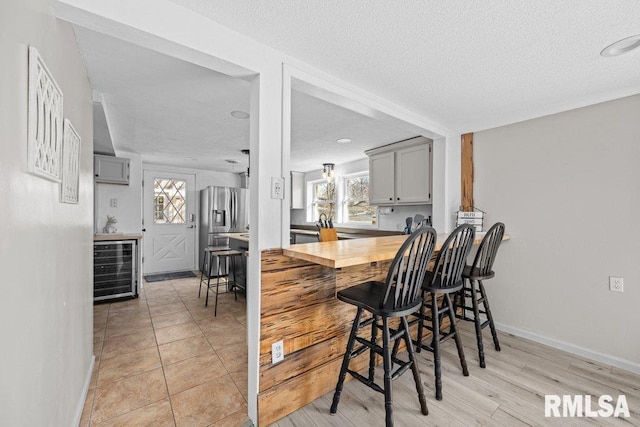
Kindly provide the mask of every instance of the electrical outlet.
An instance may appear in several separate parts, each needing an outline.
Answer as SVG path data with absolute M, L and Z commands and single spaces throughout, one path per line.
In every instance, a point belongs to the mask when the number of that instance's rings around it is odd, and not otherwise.
M 621 277 L 616 277 L 610 276 L 609 279 L 609 287 L 611 291 L 622 292 L 624 292 L 623 282 L 623 278 Z
M 275 364 L 280 362 L 284 360 L 284 352 L 283 339 L 272 344 L 272 364 Z
M 111 198 L 110 201 L 110 207 L 118 207 L 118 199 L 116 198 Z
M 272 177 L 271 180 L 271 198 L 274 199 L 283 199 L 284 197 L 284 178 L 280 177 Z

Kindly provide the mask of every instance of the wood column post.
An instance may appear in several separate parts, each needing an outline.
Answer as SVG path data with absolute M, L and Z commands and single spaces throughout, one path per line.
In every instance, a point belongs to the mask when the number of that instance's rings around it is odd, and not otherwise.
M 473 183 L 474 179 L 473 166 L 473 133 L 462 134 L 461 141 L 461 203 L 463 211 L 472 211 L 474 206 L 473 191 Z

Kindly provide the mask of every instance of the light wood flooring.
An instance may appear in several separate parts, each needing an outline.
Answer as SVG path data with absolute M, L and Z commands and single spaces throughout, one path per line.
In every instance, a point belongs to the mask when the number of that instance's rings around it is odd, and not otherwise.
M 393 383 L 394 422 L 396 426 L 421 426 L 440 425 L 463 426 L 525 426 L 552 425 L 556 426 L 609 425 L 640 425 L 640 376 L 504 333 L 499 333 L 502 352 L 495 352 L 488 328 L 484 330 L 486 369 L 479 368 L 473 324 L 469 322 L 460 322 L 464 347 L 470 373 L 469 377 L 463 377 L 453 339 L 443 344 L 442 364 L 443 372 L 443 401 L 436 401 L 435 394 L 432 354 L 424 351 L 418 355 L 419 366 L 429 408 L 429 416 L 421 415 L 413 377 L 409 370 Z M 333 391 L 275 423 L 274 427 L 309 426 L 384 426 L 384 397 L 356 380 L 346 382 L 336 416 L 329 414 Z M 606 394 L 614 396 L 625 395 L 630 409 L 630 418 L 544 418 L 544 394 L 593 395 L 594 409 L 598 410 L 597 397 Z M 379 366 L 376 374 L 380 384 L 382 383 L 382 370 Z

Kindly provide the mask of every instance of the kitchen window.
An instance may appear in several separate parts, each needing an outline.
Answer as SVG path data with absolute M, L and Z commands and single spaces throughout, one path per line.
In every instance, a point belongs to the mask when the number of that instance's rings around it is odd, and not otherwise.
M 323 180 L 307 182 L 307 197 L 308 203 L 307 222 L 317 222 L 321 214 L 326 214 L 327 219 L 331 218 L 334 224 L 341 224 L 359 226 L 375 226 L 377 222 L 377 207 L 369 204 L 369 175 L 367 171 L 339 177 L 333 182 Z
M 315 222 L 319 219 L 320 215 L 324 213 L 327 218 L 333 218 L 335 221 L 336 193 L 336 187 L 334 182 L 320 181 L 312 182 L 310 186 L 311 192 L 311 221 Z
M 368 173 L 361 173 L 343 177 L 343 187 L 344 195 L 342 203 L 343 208 L 342 215 L 342 223 L 351 223 L 365 225 L 371 225 L 376 224 L 376 206 L 369 205 L 369 177 Z

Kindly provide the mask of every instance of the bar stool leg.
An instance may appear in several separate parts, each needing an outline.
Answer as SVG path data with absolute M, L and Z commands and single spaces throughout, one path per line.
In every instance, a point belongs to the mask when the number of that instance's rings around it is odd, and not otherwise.
M 214 317 L 218 316 L 217 315 L 217 310 L 218 298 L 220 281 L 221 271 L 221 263 L 219 259 L 217 273 L 216 290 L 216 294 L 214 308 Z
M 485 309 L 486 315 L 488 320 L 496 351 L 501 351 L 500 347 L 497 334 L 493 320 L 485 290 L 482 281 L 478 280 L 481 295 Z
M 233 273 L 233 284 L 234 296 L 234 300 L 237 301 L 237 284 L 236 269 L 235 256 L 231 256 L 231 266 Z M 230 275 L 229 278 L 231 277 Z
M 198 298 L 200 298 L 201 294 L 201 286 L 204 280 L 205 272 L 206 268 L 207 270 L 206 259 L 207 255 L 207 251 L 205 250 L 204 252 L 201 271 L 201 276 L 199 286 Z
M 393 404 L 392 385 L 392 366 L 390 342 L 390 334 L 387 317 L 383 316 L 382 318 L 383 324 L 383 354 L 384 376 L 385 413 L 386 427 L 393 426 Z
M 406 317 L 402 317 L 401 319 L 404 330 L 404 338 L 408 352 L 409 359 L 412 363 L 412 371 L 421 408 L 422 415 L 428 415 L 428 409 L 426 401 L 419 371 L 409 331 L 409 326 Z M 397 339 L 396 342 L 400 342 Z
M 416 353 L 420 353 L 422 349 L 421 345 L 422 341 L 424 325 L 425 313 L 425 309 L 427 293 L 424 291 L 422 291 L 423 304 L 421 305 L 419 314 L 418 319 L 419 320 L 418 325 L 418 331 L 416 345 Z
M 374 380 L 376 361 L 376 354 L 374 351 L 370 351 L 369 374 L 369 380 L 372 381 Z M 378 328 L 376 316 L 374 314 L 371 330 L 371 338 L 372 342 L 375 342 L 377 338 L 377 332 Z
M 209 259 L 207 279 L 207 291 L 205 303 L 205 307 L 209 306 L 208 305 L 209 292 L 211 285 L 210 283 L 212 270 L 212 260 L 214 255 L 211 251 L 209 254 Z
M 440 324 L 439 309 L 436 294 L 431 292 L 432 309 L 431 307 L 431 315 L 433 327 L 432 328 L 432 346 L 434 357 L 434 370 L 436 382 L 436 400 L 442 400 L 442 388 L 441 371 L 440 346 Z
M 479 359 L 479 364 L 482 369 L 486 367 L 484 355 L 483 345 L 482 330 L 480 314 L 478 304 L 477 292 L 475 282 L 468 278 L 471 289 L 472 299 L 474 318 L 474 322 L 477 342 L 477 346 Z
M 330 411 L 331 414 L 336 414 L 344 382 L 347 372 L 352 350 L 355 343 L 355 338 L 357 334 L 359 324 L 363 309 L 359 307 L 356 314 L 349 337 L 346 350 L 344 354 L 338 381 L 336 386 Z
M 457 327 L 455 317 L 455 313 L 453 310 L 453 306 L 449 294 L 445 294 L 444 298 L 448 308 L 448 312 L 450 320 L 450 333 L 453 333 L 460 361 L 464 376 L 469 376 L 468 369 L 462 343 Z

